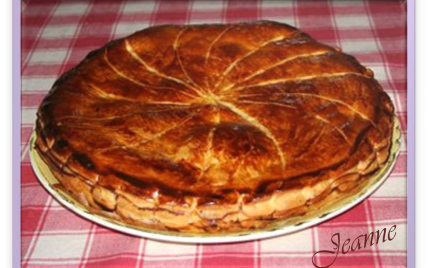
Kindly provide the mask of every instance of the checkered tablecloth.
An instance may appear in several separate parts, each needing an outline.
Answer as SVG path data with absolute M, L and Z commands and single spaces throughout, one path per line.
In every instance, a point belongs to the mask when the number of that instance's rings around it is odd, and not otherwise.
M 407 216 L 406 209 L 406 138 L 407 134 L 406 35 L 406 1 L 200 1 L 39 1 L 22 1 L 22 179 L 22 267 L 78 268 L 89 267 L 105 268 L 110 267 L 280 267 L 312 267 L 312 255 L 319 250 L 334 250 L 330 239 L 334 233 L 341 233 L 341 243 L 347 238 L 354 238 L 372 231 L 396 225 L 396 236 L 393 240 L 357 251 L 339 255 L 332 267 L 406 267 L 406 247 Z M 258 241 L 234 244 L 204 245 L 185 245 L 159 242 L 130 236 L 107 229 L 83 219 L 59 205 L 38 183 L 29 162 L 29 138 L 34 126 L 36 110 L 41 101 L 58 76 L 81 61 L 87 53 L 113 39 L 125 36 L 148 26 L 167 23 L 185 24 L 231 22 L 256 19 L 276 20 L 296 26 L 321 41 L 340 48 L 351 54 L 374 71 L 375 75 L 394 102 L 404 135 L 404 140 L 401 153 L 393 173 L 383 186 L 367 200 L 346 213 L 322 224 L 294 234 Z M 329 260 L 318 257 L 317 263 L 328 264 Z

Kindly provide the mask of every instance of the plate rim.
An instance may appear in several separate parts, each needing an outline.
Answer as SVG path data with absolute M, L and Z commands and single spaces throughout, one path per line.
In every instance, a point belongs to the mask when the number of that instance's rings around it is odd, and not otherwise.
M 327 213 L 327 215 L 315 216 L 302 222 L 284 226 L 271 230 L 260 230 L 253 232 L 233 235 L 229 234 L 226 236 L 198 236 L 174 235 L 159 233 L 155 230 L 149 231 L 126 226 L 110 221 L 106 217 L 92 213 L 81 209 L 65 198 L 50 184 L 37 163 L 36 156 L 37 152 L 34 148 L 35 139 L 37 134 L 34 130 L 31 136 L 29 152 L 31 166 L 39 182 L 48 193 L 60 204 L 86 220 L 91 222 L 124 234 L 165 242 L 187 244 L 207 244 L 230 243 L 243 242 L 276 237 L 297 232 L 319 224 L 335 217 L 355 207 L 379 189 L 382 184 L 386 181 L 394 168 L 401 150 L 401 144 L 402 134 L 398 118 L 394 117 L 394 132 L 396 128 L 398 132 L 397 137 L 392 136 L 392 141 L 390 151 L 390 156 L 387 160 L 388 166 L 379 179 L 367 187 L 366 191 L 358 196 L 358 192 L 349 196 L 354 198 L 350 201 L 343 204 L 336 209 Z M 396 151 L 392 151 L 394 145 L 398 146 Z M 374 173 L 373 178 L 378 173 Z

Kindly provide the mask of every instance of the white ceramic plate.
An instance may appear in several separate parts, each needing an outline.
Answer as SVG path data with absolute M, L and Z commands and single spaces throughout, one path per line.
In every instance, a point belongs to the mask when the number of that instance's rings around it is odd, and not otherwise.
M 232 234 L 218 234 L 214 235 L 210 234 L 197 235 L 176 233 L 175 232 L 147 230 L 124 223 L 90 211 L 79 203 L 68 193 L 53 186 L 59 182 L 52 174 L 47 166 L 40 158 L 34 148 L 34 144 L 36 135 L 32 135 L 30 143 L 30 158 L 33 169 L 38 179 L 44 188 L 60 203 L 67 208 L 84 218 L 105 227 L 121 232 L 135 236 L 164 241 L 182 243 L 225 243 L 238 242 L 268 238 L 291 233 L 296 232 L 321 223 L 349 210 L 375 192 L 385 181 L 388 177 L 394 166 L 399 153 L 401 134 L 397 118 L 395 119 L 394 130 L 390 156 L 385 166 L 370 177 L 362 188 L 355 192 L 330 202 L 327 206 L 323 206 L 322 210 L 314 208 L 303 216 L 297 216 L 275 224 L 265 229 L 247 231 L 247 232 Z

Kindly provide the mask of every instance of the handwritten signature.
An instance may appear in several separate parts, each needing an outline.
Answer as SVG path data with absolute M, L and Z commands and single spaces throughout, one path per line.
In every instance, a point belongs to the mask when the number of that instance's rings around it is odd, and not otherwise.
M 386 233 L 386 228 L 382 229 L 381 231 L 371 232 L 367 234 L 361 235 L 355 238 L 351 245 L 351 239 L 349 238 L 344 241 L 342 245 L 340 242 L 340 234 L 338 233 L 333 234 L 331 241 L 334 246 L 334 251 L 324 250 L 319 251 L 314 254 L 312 258 L 312 262 L 315 267 L 320 268 L 325 268 L 329 267 L 335 263 L 337 257 L 340 250 L 343 254 L 347 254 L 350 250 L 353 252 L 367 247 L 369 241 L 369 247 L 379 243 L 379 239 L 380 239 L 382 235 L 382 243 L 387 241 L 391 241 L 395 238 L 396 234 L 396 224 L 390 227 L 387 236 Z M 331 254 L 336 255 L 334 259 L 330 264 L 322 266 L 320 264 L 316 264 L 315 260 L 317 255 L 322 253 L 327 254 Z

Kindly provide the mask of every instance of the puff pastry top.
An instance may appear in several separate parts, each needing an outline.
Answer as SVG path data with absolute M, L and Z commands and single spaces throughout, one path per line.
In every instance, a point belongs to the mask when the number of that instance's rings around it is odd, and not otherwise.
M 186 203 L 188 197 L 197 198 L 200 204 L 235 203 L 239 197 L 249 202 L 280 190 L 299 188 L 344 173 L 373 154 L 382 157 L 378 151 L 388 145 L 391 134 L 393 107 L 390 100 L 374 78 L 372 73 L 351 56 L 318 42 L 296 28 L 275 22 L 261 22 L 221 25 L 159 26 L 145 29 L 125 38 L 114 41 L 88 55 L 84 61 L 61 77 L 55 84 L 38 110 L 37 131 L 45 152 L 54 160 L 51 164 L 60 169 L 66 166 L 90 182 L 111 189 L 116 189 L 161 202 Z

